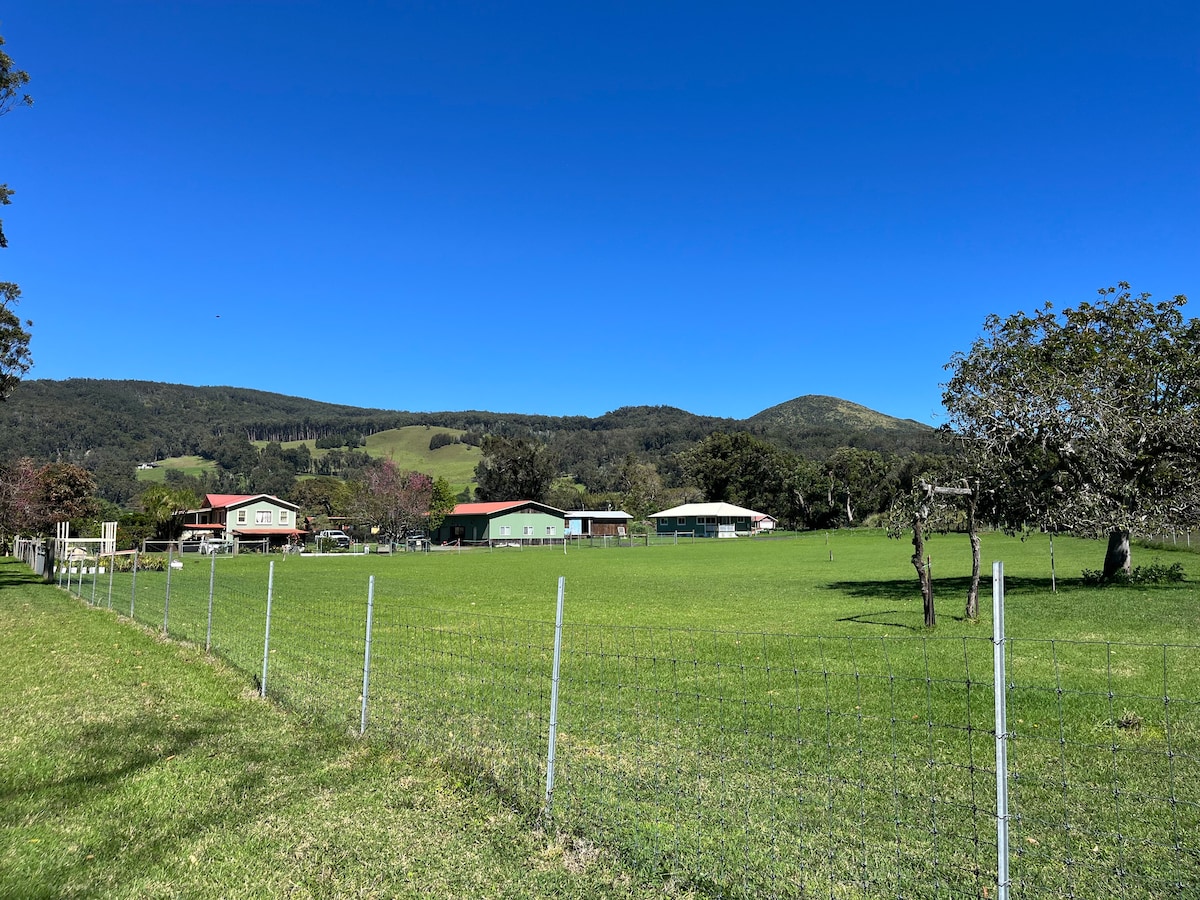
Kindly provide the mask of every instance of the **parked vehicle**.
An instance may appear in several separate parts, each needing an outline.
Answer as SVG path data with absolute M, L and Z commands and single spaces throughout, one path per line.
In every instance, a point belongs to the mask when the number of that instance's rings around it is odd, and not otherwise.
M 205 555 L 232 553 L 234 544 L 232 540 L 221 538 L 208 538 L 201 542 L 198 550 Z
M 333 529 L 319 531 L 317 538 L 318 547 L 333 546 L 344 548 L 348 548 L 352 545 L 352 540 L 344 531 Z

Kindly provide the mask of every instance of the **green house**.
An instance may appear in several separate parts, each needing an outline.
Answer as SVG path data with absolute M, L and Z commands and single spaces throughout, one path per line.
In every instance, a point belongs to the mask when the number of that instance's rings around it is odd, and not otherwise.
M 653 514 L 649 517 L 656 522 L 656 533 L 661 534 L 688 532 L 700 537 L 732 537 L 751 534 L 760 529 L 760 522 L 767 520 L 774 522 L 774 518 L 756 511 L 721 502 L 689 503 Z
M 458 504 L 446 517 L 430 538 L 436 543 L 443 544 L 459 542 L 463 544 L 537 544 L 564 540 L 565 516 L 564 511 L 533 501 L 508 501 Z
M 279 546 L 304 534 L 304 530 L 300 527 L 300 510 L 297 505 L 268 494 L 243 495 L 207 494 L 200 508 L 177 513 L 184 541 L 205 538 L 242 541 L 266 542 L 268 546 Z

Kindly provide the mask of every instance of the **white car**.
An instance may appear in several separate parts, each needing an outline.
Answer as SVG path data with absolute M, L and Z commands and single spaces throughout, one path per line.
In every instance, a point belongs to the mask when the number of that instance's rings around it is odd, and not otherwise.
M 317 540 L 318 546 L 325 546 L 331 544 L 335 546 L 346 548 L 350 547 L 352 543 L 351 538 L 344 532 L 340 530 L 322 530 L 317 536 Z

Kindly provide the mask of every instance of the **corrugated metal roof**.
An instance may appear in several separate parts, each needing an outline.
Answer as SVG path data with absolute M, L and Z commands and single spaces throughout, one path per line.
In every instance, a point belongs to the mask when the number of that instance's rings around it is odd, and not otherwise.
M 511 508 L 522 506 L 531 501 L 495 501 L 491 502 L 458 503 L 451 512 L 450 515 L 488 515 Z
M 274 496 L 260 493 L 251 495 L 225 494 L 207 494 L 204 499 L 205 505 L 202 509 L 208 508 L 215 509 L 226 509 L 247 504 L 247 503 L 259 500 L 265 500 L 292 510 L 298 510 L 299 506 Z
M 685 504 L 652 514 L 649 518 L 668 517 L 708 516 L 725 517 L 751 517 L 763 515 L 762 513 L 723 502 L 713 502 L 709 503 L 693 503 Z
M 516 500 L 512 501 L 502 501 L 463 503 L 458 504 L 448 515 L 481 515 L 490 516 L 500 512 L 532 506 L 549 513 L 563 515 L 563 511 L 540 502 L 528 500 Z

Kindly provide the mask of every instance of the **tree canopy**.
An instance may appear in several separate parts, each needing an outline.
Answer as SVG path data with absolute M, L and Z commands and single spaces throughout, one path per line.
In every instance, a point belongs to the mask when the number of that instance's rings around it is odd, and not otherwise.
M 1031 315 L 990 316 L 969 352 L 956 354 L 946 368 L 952 373 L 942 398 L 948 413 L 945 433 L 962 447 L 980 485 L 980 515 L 1014 530 L 1030 526 L 1109 536 L 1105 578 L 1130 569 L 1129 537 L 1172 526 L 1196 524 L 1200 507 L 1200 322 L 1184 317 L 1185 296 L 1157 303 L 1123 283 L 1099 290 L 1099 300 L 1056 312 L 1049 303 Z
M 488 436 L 481 445 L 482 459 L 476 466 L 477 496 L 480 501 L 523 500 L 544 501 L 557 472 L 557 460 L 545 445 L 532 439 L 518 437 Z
M 28 320 L 22 321 L 13 311 L 21 295 L 20 287 L 13 282 L 0 281 L 0 402 L 6 399 L 32 364 L 29 344 L 31 337 L 28 329 L 33 324 Z M 32 98 L 22 90 L 30 79 L 27 72 L 15 68 L 12 60 L 7 53 L 0 49 L 0 117 L 18 105 L 32 106 Z M 9 205 L 13 192 L 6 183 L 0 183 L 0 205 Z M 7 248 L 7 239 L 0 219 L 0 248 Z M 5 44 L 4 38 L 0 36 L 0 48 Z

